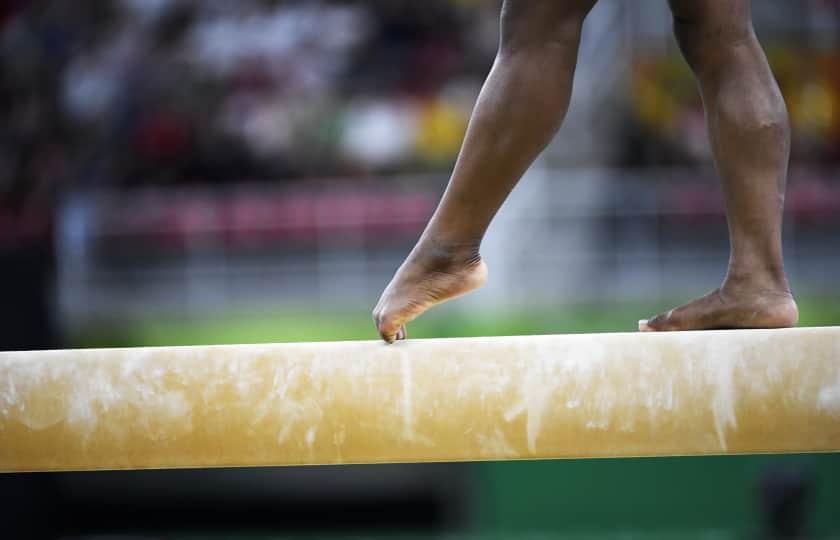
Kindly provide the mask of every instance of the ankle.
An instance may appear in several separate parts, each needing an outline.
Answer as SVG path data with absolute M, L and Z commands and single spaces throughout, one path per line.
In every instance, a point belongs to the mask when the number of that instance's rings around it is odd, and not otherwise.
M 747 292 L 776 293 L 790 296 L 791 293 L 788 281 L 783 270 L 768 269 L 756 267 L 746 269 L 730 267 L 722 285 L 722 289 L 735 292 Z
M 417 244 L 410 255 L 410 260 L 432 269 L 460 268 L 476 264 L 482 260 L 479 252 L 480 242 L 458 242 L 446 241 L 424 235 Z

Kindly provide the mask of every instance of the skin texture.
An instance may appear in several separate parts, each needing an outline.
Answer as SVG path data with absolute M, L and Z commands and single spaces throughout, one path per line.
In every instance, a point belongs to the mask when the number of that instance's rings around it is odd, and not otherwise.
M 519 179 L 560 127 L 568 108 L 582 25 L 595 0 L 505 0 L 501 16 L 501 39 L 496 59 L 478 98 L 456 165 L 441 201 L 423 234 L 380 298 L 373 315 L 380 336 L 388 343 L 407 337 L 405 325 L 436 304 L 470 292 L 485 283 L 489 272 L 478 250 L 490 222 Z M 786 280 L 782 261 L 781 224 L 789 146 L 789 132 L 786 107 L 753 30 L 749 0 L 671 0 L 675 34 L 686 59 L 695 74 L 705 104 L 709 137 L 720 178 L 728 217 L 731 251 L 728 271 L 720 288 L 694 301 L 639 323 L 643 331 L 792 326 L 797 322 L 797 309 Z

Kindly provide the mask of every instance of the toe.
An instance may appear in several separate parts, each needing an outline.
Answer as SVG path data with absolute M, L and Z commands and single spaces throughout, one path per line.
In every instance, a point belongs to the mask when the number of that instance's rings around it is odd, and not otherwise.
M 640 330 L 652 332 L 675 330 L 677 329 L 673 315 L 673 310 L 659 314 L 647 320 L 644 326 L 646 328 L 642 330 L 642 325 L 640 320 Z
M 393 343 L 396 337 L 396 327 L 388 322 L 386 318 L 380 317 L 376 324 L 377 330 L 381 338 L 388 343 Z
M 377 329 L 381 338 L 389 344 L 394 342 L 399 339 L 403 339 L 405 335 L 404 328 L 401 323 L 395 316 L 385 314 L 379 317 L 377 324 Z

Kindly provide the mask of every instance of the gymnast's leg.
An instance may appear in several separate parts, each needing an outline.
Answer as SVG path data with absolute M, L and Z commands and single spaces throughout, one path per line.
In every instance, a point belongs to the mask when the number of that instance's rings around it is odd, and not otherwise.
M 798 317 L 797 307 L 790 291 L 783 266 L 781 234 L 783 205 L 789 152 L 789 128 L 785 103 L 753 30 L 749 0 L 671 0 L 675 33 L 682 52 L 695 74 L 705 106 L 708 134 L 721 183 L 728 220 L 731 253 L 727 273 L 720 288 L 701 298 L 640 323 L 641 330 L 681 330 L 718 328 L 787 327 L 795 325 Z
M 487 276 L 487 269 L 479 254 L 480 243 L 492 219 L 521 176 L 550 140 L 563 121 L 569 102 L 583 19 L 597 0 L 505 0 L 502 8 L 500 45 L 494 64 L 478 98 L 461 150 L 443 198 L 418 242 L 383 293 L 373 313 L 379 334 L 387 342 L 405 338 L 405 325 L 434 305 L 467 293 L 483 284 Z

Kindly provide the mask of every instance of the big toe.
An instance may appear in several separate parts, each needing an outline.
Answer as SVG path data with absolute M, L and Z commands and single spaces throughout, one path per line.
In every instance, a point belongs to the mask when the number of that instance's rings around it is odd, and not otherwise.
M 375 319 L 377 330 L 381 338 L 388 343 L 392 343 L 398 340 L 405 339 L 406 335 L 405 327 L 401 319 L 393 314 L 385 314 L 374 317 Z
M 639 320 L 639 330 L 643 332 L 670 331 L 679 330 L 683 327 L 680 322 L 680 318 L 675 315 L 675 310 L 670 310 L 670 311 L 659 314 L 646 320 Z

